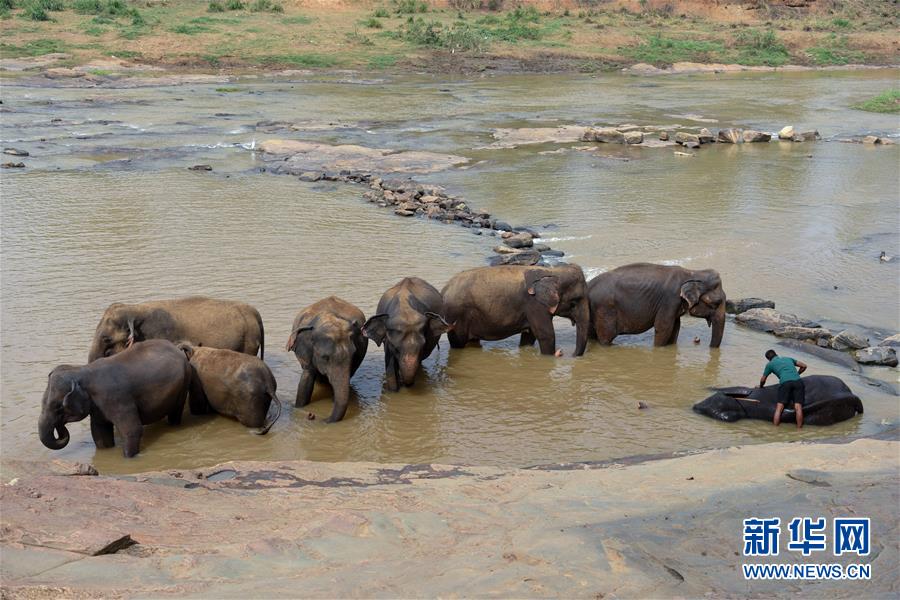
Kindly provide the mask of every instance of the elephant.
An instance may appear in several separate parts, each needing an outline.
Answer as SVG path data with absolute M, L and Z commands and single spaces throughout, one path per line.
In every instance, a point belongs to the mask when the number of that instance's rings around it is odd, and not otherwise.
M 851 418 L 857 414 L 863 414 L 863 405 L 861 401 L 842 380 L 833 376 L 814 375 L 801 378 L 805 388 L 805 401 L 803 406 L 804 424 L 815 425 L 831 425 Z M 727 422 L 733 422 L 744 418 L 759 419 L 772 422 L 777 402 L 779 384 L 759 388 L 732 387 L 728 388 L 713 388 L 715 393 L 692 407 L 695 412 Z M 793 423 L 797 420 L 793 407 L 784 407 L 781 422 Z
M 349 400 L 350 380 L 366 356 L 368 341 L 362 331 L 366 320 L 362 311 L 355 306 L 335 296 L 331 296 L 315 303 L 299 312 L 295 318 L 285 350 L 294 352 L 303 370 L 298 386 L 295 404 L 297 408 L 309 405 L 315 381 L 327 381 L 333 387 L 334 399 L 333 411 L 325 422 L 332 423 L 342 420 L 346 412 Z
M 398 391 L 400 385 L 412 386 L 422 361 L 429 356 L 437 345 L 441 335 L 449 330 L 451 326 L 442 318 L 443 300 L 439 291 L 423 279 L 408 276 L 386 291 L 382 296 L 377 307 L 377 314 L 367 320 L 363 329 L 363 334 L 380 346 L 385 343 L 385 367 L 387 388 L 391 391 Z
M 551 355 L 556 353 L 556 342 L 552 319 L 556 316 L 569 318 L 576 327 L 576 344 L 574 356 L 582 356 L 587 342 L 590 316 L 586 283 L 582 269 L 578 265 L 569 264 L 555 267 L 523 266 L 510 265 L 475 268 L 456 274 L 441 291 L 444 301 L 444 318 L 454 325 L 447 335 L 452 348 L 461 348 L 471 341 L 503 339 L 519 333 L 521 345 L 532 345 L 537 339 L 542 354 Z
M 231 350 L 207 347 L 194 346 L 188 342 L 182 342 L 177 345 L 188 359 L 192 370 L 189 399 L 189 407 L 192 414 L 205 414 L 211 409 L 217 413 L 236 418 L 244 427 L 257 428 L 253 433 L 265 435 L 281 415 L 281 405 L 276 394 L 277 383 L 269 367 L 260 358 Z M 273 401 L 276 409 L 275 416 L 266 424 L 266 416 Z
M 50 373 L 43 399 L 38 429 L 40 439 L 46 447 L 56 450 L 64 448 L 68 444 L 70 436 L 64 424 L 90 417 L 91 433 L 97 448 L 114 447 L 114 428 L 118 430 L 124 441 L 123 451 L 125 458 L 138 454 L 144 425 L 153 423 L 167 416 L 169 424 L 176 425 L 180 423 L 191 380 L 191 369 L 187 359 L 180 349 L 167 340 L 149 340 L 144 342 L 136 342 L 127 349 L 110 357 L 101 358 L 82 366 L 60 365 Z
M 135 342 L 151 339 L 164 339 L 176 343 L 187 341 L 194 345 L 228 349 L 252 355 L 264 356 L 264 329 L 260 313 L 252 306 L 239 302 L 198 297 L 188 297 L 180 299 L 153 301 L 136 304 L 114 303 L 107 308 L 97 326 L 89 353 L 89 362 L 120 352 Z
M 651 328 L 655 329 L 654 346 L 663 346 L 676 343 L 680 328 L 680 317 L 686 313 L 705 319 L 712 330 L 709 346 L 715 348 L 720 346 L 724 332 L 726 300 L 719 273 L 713 269 L 690 270 L 679 267 L 635 262 L 598 275 L 588 283 L 591 318 L 591 335 L 604 345 L 610 345 L 618 335 L 643 333 Z

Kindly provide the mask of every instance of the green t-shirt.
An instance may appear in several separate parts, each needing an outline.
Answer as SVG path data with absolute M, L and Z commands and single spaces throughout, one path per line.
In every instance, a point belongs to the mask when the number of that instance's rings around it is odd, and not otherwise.
M 783 383 L 789 381 L 800 380 L 800 376 L 796 366 L 796 360 L 789 357 L 777 356 L 768 362 L 764 370 L 764 377 L 774 373 L 777 377 L 779 382 Z

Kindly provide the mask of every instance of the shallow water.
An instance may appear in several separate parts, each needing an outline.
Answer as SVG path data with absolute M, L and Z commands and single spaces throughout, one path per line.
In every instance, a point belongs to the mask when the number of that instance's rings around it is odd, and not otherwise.
M 2 144 L 31 150 L 26 171 L 2 173 L 2 457 L 83 459 L 110 473 L 199 466 L 234 459 L 356 460 L 517 465 L 599 459 L 727 445 L 872 433 L 900 418 L 899 400 L 835 365 L 802 355 L 811 372 L 839 375 L 864 399 L 866 415 L 830 428 L 776 429 L 762 422 L 717 423 L 689 410 L 711 385 L 754 385 L 773 337 L 728 324 L 721 350 L 709 350 L 706 322 L 685 317 L 678 347 L 651 348 L 652 334 L 620 338 L 611 349 L 590 345 L 584 358 L 549 359 L 510 340 L 452 352 L 444 342 L 414 389 L 382 394 L 383 358 L 374 343 L 353 382 L 356 399 L 343 423 L 324 425 L 331 408 L 328 389 L 318 389 L 308 410 L 291 409 L 300 367 L 282 348 L 297 309 L 336 293 L 371 314 L 382 292 L 404 276 L 419 275 L 440 288 L 457 270 L 483 265 L 495 238 L 474 236 L 466 229 L 399 217 L 360 200 L 363 189 L 345 183 L 300 183 L 296 178 L 259 173 L 260 158 L 248 149 L 263 139 L 280 137 L 448 152 L 472 158 L 469 167 L 422 177 L 515 224 L 541 227 L 546 238 L 591 274 L 639 259 L 720 270 L 729 296 L 758 295 L 776 300 L 779 309 L 817 319 L 865 325 L 873 338 L 900 330 L 900 260 L 881 264 L 878 253 L 900 256 L 898 148 L 839 143 L 833 139 L 871 133 L 898 135 L 898 119 L 845 108 L 894 84 L 896 70 L 819 74 L 748 74 L 665 78 L 514 76 L 468 81 L 406 78 L 376 85 L 328 81 L 244 83 L 248 93 L 217 93 L 214 85 L 132 89 L 43 89 L 3 85 Z M 267 361 L 277 378 L 285 412 L 269 436 L 257 437 L 227 418 L 187 417 L 182 427 L 148 426 L 139 458 L 124 460 L 119 449 L 96 450 L 86 421 L 71 425 L 72 443 L 54 454 L 39 443 L 35 426 L 47 373 L 58 363 L 84 363 L 95 324 L 108 303 L 199 294 L 249 301 L 262 312 L 267 332 Z M 548 144 L 487 151 L 492 129 L 593 122 L 691 126 L 820 129 L 825 142 L 709 147 L 690 158 L 676 157 L 671 148 L 603 148 L 604 155 Z M 263 120 L 295 122 L 302 130 L 264 133 L 253 126 Z M 571 354 L 574 329 L 559 321 L 559 344 Z M 895 383 L 897 370 L 866 368 L 865 374 Z M 186 171 L 197 162 L 214 165 L 211 173 Z

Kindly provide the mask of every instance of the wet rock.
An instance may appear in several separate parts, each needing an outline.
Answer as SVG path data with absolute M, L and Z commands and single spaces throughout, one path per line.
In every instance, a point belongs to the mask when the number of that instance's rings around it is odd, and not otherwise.
M 300 181 L 309 182 L 315 182 L 321 180 L 324 174 L 325 173 L 308 171 L 308 172 L 301 173 L 298 177 Z
M 668 141 L 669 139 L 669 133 L 666 131 L 661 131 L 659 134 L 659 140 L 662 141 Z
M 508 246 L 502 245 L 498 245 L 493 248 L 493 251 L 499 254 L 513 254 L 521 252 L 521 250 L 513 248 Z
M 504 239 L 504 244 L 513 248 L 527 248 L 533 246 L 533 236 L 529 233 L 518 233 Z
M 560 258 L 565 256 L 565 252 L 558 250 L 551 249 L 547 250 L 541 251 L 541 255 L 544 257 Z
M 793 126 L 784 126 L 778 133 L 778 139 L 783 140 L 791 141 L 795 135 L 795 131 Z
M 723 143 L 727 143 L 738 144 L 743 143 L 742 130 L 730 128 L 729 129 L 719 130 L 717 137 L 718 142 Z
M 836 350 L 843 351 L 861 349 L 868 347 L 869 343 L 868 339 L 858 333 L 848 330 L 843 330 L 834 336 L 831 343 L 831 347 Z
M 0 168 L 24 168 L 25 166 L 26 165 L 22 162 L 8 162 L 0 164 Z
M 878 344 L 880 346 L 895 347 L 900 347 L 900 334 L 896 334 L 886 338 Z
M 629 145 L 634 145 L 643 143 L 644 138 L 644 134 L 640 131 L 629 131 L 624 134 L 624 142 Z
M 802 340 L 812 340 L 817 342 L 823 338 L 827 343 L 833 336 L 832 332 L 824 328 L 814 328 L 790 326 L 775 329 L 773 332 L 774 336 Z
M 764 132 L 753 130 L 743 130 L 743 136 L 744 142 L 748 143 L 765 142 L 769 142 L 771 139 L 771 134 Z
M 549 246 L 545 244 L 533 244 L 532 248 L 536 251 L 539 252 L 543 253 L 551 250 L 550 246 Z
M 699 147 L 700 143 L 700 139 L 697 135 L 689 133 L 682 132 L 678 132 L 675 136 L 675 143 L 681 145 L 689 147 Z
M 509 254 L 496 256 L 490 259 L 490 266 L 507 265 L 520 265 L 529 266 L 537 264 L 541 258 L 541 254 L 532 250 L 527 250 Z
M 885 366 L 895 367 L 898 366 L 898 360 L 895 348 L 884 346 L 876 346 L 863 348 L 853 352 L 854 359 L 861 364 Z
M 812 130 L 814 131 L 810 131 L 799 133 L 795 133 L 793 137 L 792 136 L 792 141 L 797 142 L 814 141 L 822 138 L 817 130 Z
M 714 137 L 708 128 L 702 128 L 698 134 L 698 138 L 701 144 L 713 143 Z
M 874 135 L 870 135 L 863 138 L 862 141 L 863 144 L 882 144 L 882 138 Z
M 503 221 L 498 221 L 493 222 L 493 229 L 500 231 L 511 231 L 514 229 L 509 224 Z
M 213 170 L 211 165 L 205 164 L 199 164 L 188 167 L 188 170 L 197 171 L 211 171 Z
M 400 208 L 398 208 L 394 210 L 394 214 L 398 215 L 399 216 L 410 217 L 415 215 L 415 211 L 413 210 L 406 209 Z
M 782 328 L 790 326 L 814 328 L 820 326 L 819 324 L 788 313 L 781 313 L 771 308 L 753 308 L 736 315 L 735 321 L 740 324 L 758 330 L 769 332 Z
M 802 352 L 816 356 L 826 361 L 840 365 L 856 372 L 860 370 L 859 366 L 852 356 L 847 353 L 838 351 L 825 347 L 803 341 L 790 339 L 783 339 L 777 344 L 797 351 Z
M 28 151 L 10 147 L 8 147 L 3 149 L 3 153 L 9 155 L 26 157 L 30 155 Z
M 726 300 L 726 312 L 730 314 L 739 314 L 755 308 L 775 308 L 775 304 L 773 301 L 753 297 L 734 300 L 730 299 Z
M 590 141 L 602 143 L 617 143 L 622 144 L 626 143 L 624 134 L 616 129 L 612 128 L 602 128 L 596 129 L 592 128 L 585 132 L 582 138 L 582 141 Z

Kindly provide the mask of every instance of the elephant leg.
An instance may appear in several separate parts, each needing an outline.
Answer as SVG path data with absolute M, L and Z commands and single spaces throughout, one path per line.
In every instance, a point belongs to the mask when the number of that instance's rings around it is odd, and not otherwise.
M 555 331 L 553 327 L 552 315 L 540 308 L 536 308 L 528 311 L 526 314 L 530 331 L 537 340 L 539 345 L 541 354 L 547 355 L 551 355 L 555 353 Z
M 193 376 L 190 383 L 189 400 L 189 409 L 192 415 L 200 415 L 210 412 L 210 406 L 208 400 L 198 377 Z
M 453 330 L 448 332 L 447 337 L 450 344 L 451 348 L 458 349 L 464 348 L 468 342 L 468 333 L 458 326 Z
M 97 448 L 110 448 L 115 446 L 114 435 L 114 428 L 112 423 L 108 421 L 100 415 L 92 411 L 90 417 L 91 434 Z
M 611 345 L 617 334 L 616 322 L 615 317 L 607 312 L 602 312 L 598 310 L 593 316 L 592 329 L 598 342 L 603 345 Z
M 123 446 L 123 453 L 126 458 L 132 457 L 139 453 L 143 429 L 136 407 L 131 408 L 133 409 L 127 411 L 120 417 L 119 421 L 116 425 L 124 439 Z
M 672 343 L 673 332 L 676 339 L 680 328 L 680 318 L 676 315 L 670 315 L 658 314 L 654 322 L 654 346 L 664 346 Z
M 184 386 L 184 389 L 180 391 L 173 407 L 167 416 L 168 424 L 174 426 L 181 424 L 184 408 L 188 395 L 188 388 Z
M 680 318 L 676 320 L 676 321 L 672 329 L 672 332 L 669 339 L 667 343 L 670 344 L 676 344 L 680 330 Z
M 386 384 L 388 391 L 395 392 L 399 390 L 399 377 L 397 360 L 390 351 L 386 349 L 385 356 L 385 362 Z
M 313 369 L 309 368 L 307 369 L 303 369 L 300 380 L 298 385 L 295 403 L 295 408 L 301 408 L 306 406 L 310 403 L 316 377 L 316 373 Z
M 526 330 L 521 333 L 519 346 L 533 346 L 536 341 L 535 337 L 530 330 Z

